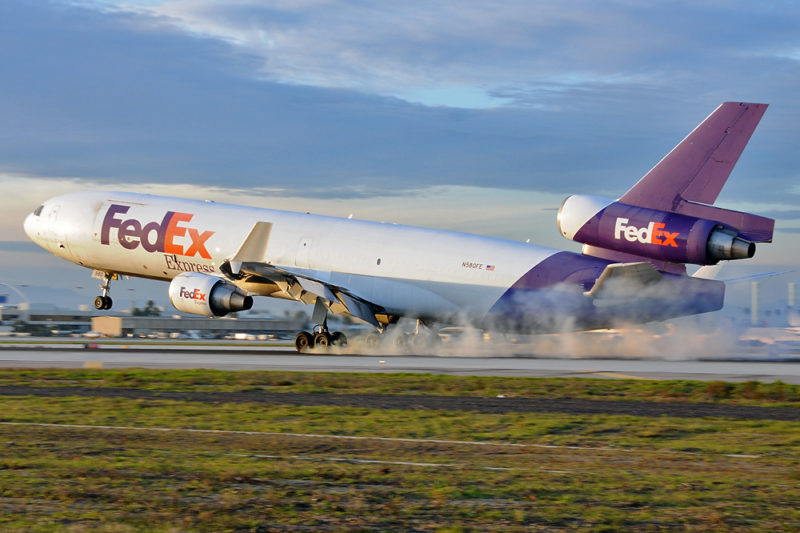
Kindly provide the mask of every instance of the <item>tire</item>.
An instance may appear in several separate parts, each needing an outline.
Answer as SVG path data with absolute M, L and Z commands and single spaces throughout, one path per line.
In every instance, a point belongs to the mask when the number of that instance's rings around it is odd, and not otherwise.
M 428 345 L 425 338 L 422 334 L 416 334 L 411 336 L 409 340 L 409 348 L 413 355 L 420 355 L 425 352 Z
M 400 332 L 394 341 L 395 346 L 399 351 L 404 352 L 409 348 L 409 340 L 405 333 Z
M 305 353 L 312 347 L 313 339 L 310 333 L 303 331 L 297 334 L 295 338 L 295 347 L 299 353 Z
M 331 346 L 343 347 L 347 345 L 347 338 L 344 333 L 336 331 L 332 334 L 331 339 Z
M 106 296 L 104 297 L 105 301 L 105 305 L 104 309 L 108 310 L 111 309 L 113 302 L 110 296 Z
M 106 296 L 97 296 L 94 300 L 94 307 L 98 310 L 105 310 L 110 309 L 112 305 L 112 301 L 110 297 Z
M 378 348 L 380 343 L 380 338 L 378 334 L 374 333 L 370 333 L 364 338 L 364 343 L 367 349 L 373 350 Z
M 313 337 L 313 345 L 315 348 L 318 347 L 325 349 L 327 349 L 331 343 L 331 338 L 328 334 L 323 332 L 318 332 Z
M 414 355 L 424 355 L 436 350 L 441 345 L 441 340 L 437 333 L 419 333 L 410 337 L 409 342 L 409 347 Z

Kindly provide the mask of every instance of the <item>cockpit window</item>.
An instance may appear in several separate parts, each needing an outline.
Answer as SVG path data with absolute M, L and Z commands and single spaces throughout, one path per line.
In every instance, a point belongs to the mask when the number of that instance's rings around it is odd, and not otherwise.
M 44 207 L 44 205 L 39 205 L 33 212 L 33 214 L 36 216 L 40 216 L 41 213 Z

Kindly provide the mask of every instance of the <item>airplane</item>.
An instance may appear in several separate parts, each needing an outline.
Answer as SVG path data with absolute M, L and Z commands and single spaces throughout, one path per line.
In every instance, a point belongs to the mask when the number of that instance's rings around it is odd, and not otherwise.
M 103 191 L 76 191 L 47 200 L 26 217 L 23 229 L 34 242 L 56 255 L 92 270 L 104 282 L 94 303 L 97 310 L 111 309 L 110 282 L 122 275 L 169 281 L 168 294 L 173 307 L 185 313 L 216 317 L 252 308 L 254 295 L 313 303 L 312 330 L 297 333 L 294 344 L 299 352 L 347 344 L 344 333 L 328 331 L 328 314 L 349 315 L 375 327 L 366 347 L 375 347 L 402 318 L 416 319 L 417 327 L 411 337 L 399 336 L 410 349 L 421 349 L 438 339 L 437 326 L 466 324 L 485 330 L 525 334 L 609 328 L 628 323 L 642 323 L 719 310 L 723 306 L 725 283 L 702 275 L 703 269 L 722 261 L 753 258 L 757 243 L 772 242 L 774 219 L 712 206 L 766 109 L 767 104 L 725 102 L 710 115 L 618 200 L 588 195 L 568 196 L 557 211 L 557 225 L 563 237 L 583 244 L 581 254 L 498 238 L 436 229 L 125 192 Z M 687 275 L 686 264 L 703 265 L 695 275 Z

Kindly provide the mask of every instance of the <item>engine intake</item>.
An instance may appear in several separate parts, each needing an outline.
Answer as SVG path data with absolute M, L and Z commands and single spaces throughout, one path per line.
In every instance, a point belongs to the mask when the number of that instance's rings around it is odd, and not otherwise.
M 172 304 L 178 311 L 212 317 L 222 317 L 229 313 L 251 309 L 253 304 L 253 298 L 233 284 L 220 278 L 205 274 L 192 272 L 179 274 L 171 282 L 169 288 L 169 297 Z

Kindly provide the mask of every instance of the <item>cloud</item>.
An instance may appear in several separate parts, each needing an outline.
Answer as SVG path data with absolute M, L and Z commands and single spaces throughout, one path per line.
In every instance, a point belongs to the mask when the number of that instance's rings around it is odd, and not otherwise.
M 544 3 L 514 2 L 363 4 L 334 1 L 269 2 L 234 1 L 97 3 L 5 1 L 0 6 L 0 47 L 16 52 L 0 56 L 4 79 L 0 87 L 0 171 L 33 176 L 68 176 L 120 188 L 157 182 L 331 198 L 403 195 L 438 186 L 492 187 L 563 194 L 583 192 L 619 196 L 721 101 L 737 98 L 774 102 L 724 193 L 729 200 L 795 201 L 782 192 L 784 184 L 796 179 L 800 80 L 797 61 L 788 58 L 799 37 L 789 29 L 796 27 L 797 8 L 777 10 L 699 3 L 645 9 L 624 1 L 599 7 L 587 2 Z
M 556 3 L 521 1 L 464 3 L 453 0 L 432 3 L 419 0 L 392 4 L 343 1 L 275 2 L 205 0 L 189 2 L 166 2 L 135 10 L 164 17 L 186 31 L 227 42 L 257 58 L 259 74 L 267 79 L 296 84 L 353 89 L 394 96 L 440 91 L 441 103 L 448 104 L 447 91 L 483 90 L 490 93 L 511 88 L 519 94 L 539 94 L 542 89 L 567 86 L 591 89 L 601 85 L 612 88 L 649 86 L 686 95 L 722 72 L 735 76 L 748 68 L 741 60 L 797 59 L 799 10 L 793 2 L 778 3 L 771 9 L 745 2 L 681 2 L 641 5 L 629 2 L 608 2 L 600 6 L 589 0 L 574 0 Z
M 760 213 L 762 214 L 760 215 L 783 220 L 796 220 L 800 219 L 800 209 L 788 209 L 782 210 L 766 211 Z

